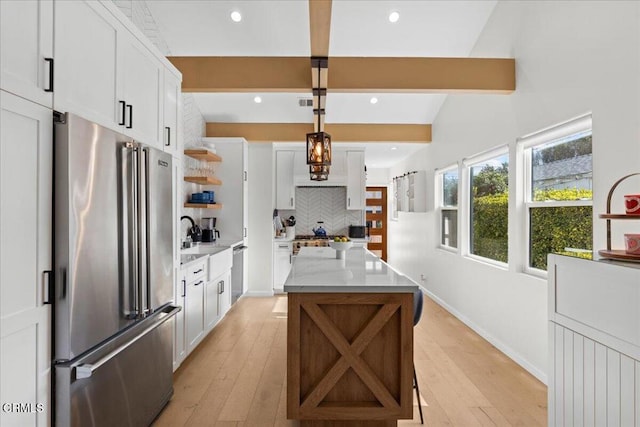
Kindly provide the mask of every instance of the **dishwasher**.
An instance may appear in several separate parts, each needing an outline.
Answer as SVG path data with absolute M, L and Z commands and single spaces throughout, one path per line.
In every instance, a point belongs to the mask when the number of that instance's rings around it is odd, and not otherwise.
M 247 246 L 241 244 L 233 247 L 233 262 L 231 272 L 231 303 L 234 304 L 243 293 L 243 276 L 244 252 L 247 248 Z

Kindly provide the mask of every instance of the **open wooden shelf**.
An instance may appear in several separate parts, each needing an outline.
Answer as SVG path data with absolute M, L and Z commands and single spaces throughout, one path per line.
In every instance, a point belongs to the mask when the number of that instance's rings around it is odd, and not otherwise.
M 222 181 L 214 177 L 210 177 L 190 176 L 184 176 L 184 181 L 193 183 L 201 185 L 222 185 Z
M 183 204 L 185 208 L 191 208 L 212 209 L 220 209 L 222 208 L 222 204 L 218 204 L 218 203 L 214 204 L 196 203 L 191 203 L 187 202 Z
M 599 217 L 603 219 L 611 219 L 636 220 L 640 220 L 640 215 L 619 214 L 600 214 Z
M 184 149 L 184 154 L 188 156 L 199 160 L 203 160 L 209 162 L 222 162 L 222 158 L 216 154 L 209 151 L 205 149 Z
M 640 262 L 640 255 L 636 254 L 630 254 L 623 250 L 599 250 L 598 252 L 603 258 L 620 260 L 629 261 Z

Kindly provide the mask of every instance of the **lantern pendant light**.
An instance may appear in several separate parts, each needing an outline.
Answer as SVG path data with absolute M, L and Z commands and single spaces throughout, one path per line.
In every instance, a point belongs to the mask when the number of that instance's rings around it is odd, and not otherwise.
M 328 179 L 329 172 L 330 170 L 330 166 L 315 166 L 311 165 L 313 166 L 309 166 L 310 179 L 316 181 L 324 181 Z
M 327 166 L 331 165 L 331 137 L 329 134 L 322 131 L 322 127 L 321 116 L 324 112 L 321 101 L 323 90 L 319 88 L 317 89 L 318 99 L 318 109 L 313 111 L 317 115 L 318 121 L 317 132 L 306 134 L 307 146 L 307 164 L 311 166 Z M 318 78 L 318 86 L 320 86 L 321 59 L 315 58 L 317 62 Z M 328 176 L 328 169 L 327 167 L 326 175 Z M 312 175 L 312 180 L 314 174 L 310 171 Z M 324 175 L 322 172 L 320 175 Z

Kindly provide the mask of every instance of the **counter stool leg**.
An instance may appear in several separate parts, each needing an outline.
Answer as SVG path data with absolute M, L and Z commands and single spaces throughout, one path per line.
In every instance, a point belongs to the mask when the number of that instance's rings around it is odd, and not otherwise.
M 417 377 L 415 367 L 415 363 L 413 367 L 414 387 L 416 391 L 416 396 L 418 404 L 419 411 L 421 424 L 424 424 L 423 419 L 423 415 L 420 397 L 420 395 Z

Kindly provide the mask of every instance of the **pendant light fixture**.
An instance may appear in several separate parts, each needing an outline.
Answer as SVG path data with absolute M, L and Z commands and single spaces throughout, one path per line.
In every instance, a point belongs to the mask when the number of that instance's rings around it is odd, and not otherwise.
M 331 167 L 327 165 L 323 166 L 316 166 L 310 165 L 309 168 L 310 175 L 310 179 L 316 181 L 324 181 L 328 179 L 329 172 Z
M 329 167 L 331 164 L 331 136 L 327 133 L 323 131 L 321 116 L 325 114 L 322 101 L 322 96 L 326 96 L 326 88 L 321 88 L 320 76 L 321 72 L 321 68 L 327 68 L 328 62 L 327 58 L 311 58 L 312 68 L 317 68 L 317 87 L 313 91 L 317 98 L 317 108 L 314 109 L 314 113 L 317 117 L 317 132 L 306 134 L 307 146 L 307 163 L 310 167 L 310 178 L 313 180 L 324 180 L 328 179 Z M 319 167 L 326 167 L 326 169 L 319 169 Z

